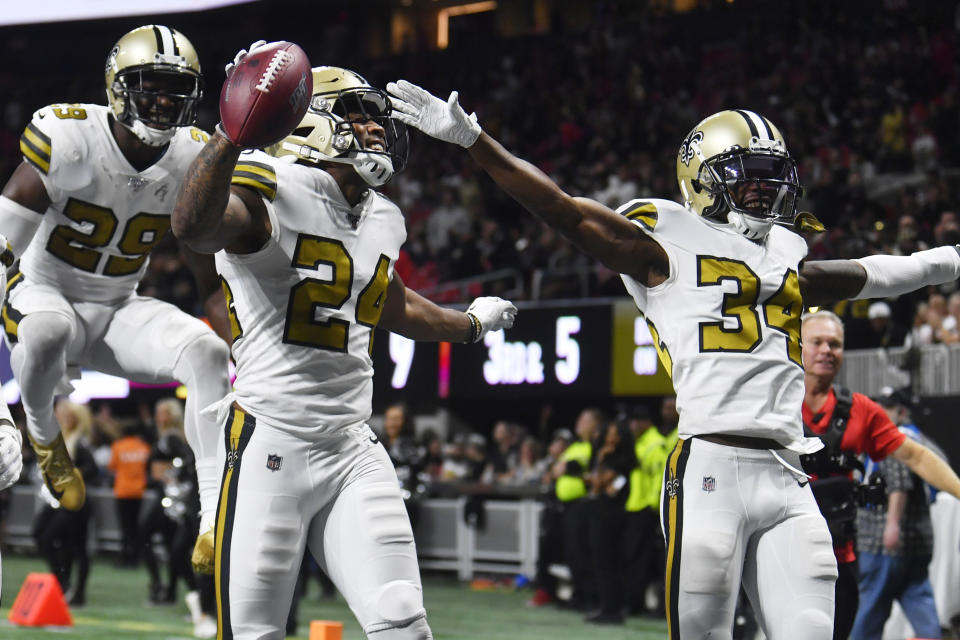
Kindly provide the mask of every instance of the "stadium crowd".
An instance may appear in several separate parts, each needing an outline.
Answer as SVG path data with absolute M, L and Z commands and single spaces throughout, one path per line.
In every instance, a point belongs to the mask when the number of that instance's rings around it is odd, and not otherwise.
M 430 53 L 412 39 L 408 52 L 364 63 L 375 83 L 401 76 L 441 91 L 458 86 L 462 101 L 507 145 L 540 166 L 563 187 L 614 206 L 633 198 L 676 192 L 674 167 L 677 144 L 692 123 L 721 108 L 748 105 L 779 123 L 790 141 L 806 188 L 803 205 L 825 223 L 828 231 L 808 238 L 811 259 L 858 257 L 880 252 L 901 255 L 927 247 L 960 242 L 956 199 L 960 185 L 958 42 L 960 19 L 951 3 L 908 4 L 891 0 L 881 3 L 805 3 L 786 11 L 774 2 L 707 3 L 693 15 L 660 14 L 614 2 L 595 2 L 592 23 L 578 39 L 561 32 L 498 41 L 498 57 L 474 69 L 475 52 L 465 45 Z M 428 431 L 417 435 L 403 405 L 386 409 L 381 437 L 398 471 L 414 526 L 417 500 L 433 491 L 500 492 L 542 497 L 547 503 L 533 606 L 558 600 L 594 613 L 591 622 L 618 623 L 624 614 L 662 610 L 662 593 L 657 592 L 662 539 L 650 516 L 658 511 L 642 478 L 658 476 L 675 434 L 669 397 L 656 421 L 642 408 L 625 409 L 615 417 L 588 408 L 574 423 L 549 432 L 504 419 L 492 424 L 475 424 L 446 438 Z M 415 135 L 411 165 L 384 190 L 407 214 L 408 239 L 396 268 L 409 286 L 442 303 L 462 302 L 478 295 L 500 295 L 514 300 L 625 295 L 619 276 L 589 262 L 557 234 L 526 216 L 458 150 Z M 113 416 L 108 403 L 92 409 L 70 405 L 81 433 L 75 445 L 90 451 L 89 485 L 115 488 L 121 473 L 110 452 L 127 437 L 142 443 L 132 493 L 116 496 L 124 501 L 181 491 L 191 481 L 170 470 L 191 467 L 163 443 L 160 409 L 145 403 L 135 415 Z M 847 323 L 847 349 L 960 341 L 960 292 L 953 283 L 895 300 L 837 306 Z M 136 507 L 137 517 L 124 516 L 124 564 L 145 563 L 150 574 L 149 602 L 174 603 L 178 579 L 197 590 L 186 562 L 197 524 L 187 517 L 192 499 L 179 492 L 165 509 Z M 17 141 L 30 113 L 53 99 L 100 102 L 101 78 L 65 65 L 26 87 L 12 74 L 0 74 L 0 89 L 7 98 L 0 121 L 0 174 L 7 178 L 21 159 Z M 170 237 L 155 248 L 139 291 L 199 315 L 196 283 Z M 74 605 L 83 606 L 87 566 L 84 543 L 69 549 L 47 510 L 39 513 L 36 542 Z M 197 40 L 211 59 L 228 59 L 238 43 Z M 159 571 L 151 540 L 156 532 L 170 561 L 166 578 Z M 573 599 L 549 569 L 557 563 L 569 567 Z M 27 464 L 20 483 L 41 484 L 34 466 Z M 208 100 L 200 122 L 210 129 L 216 121 Z M 0 46 L 12 50 L 29 44 L 13 37 Z M 207 92 L 215 95 L 219 77 L 213 70 Z M 567 492 L 564 478 L 580 478 L 581 485 Z M 58 527 L 87 527 L 82 519 Z
M 810 258 L 857 257 L 879 252 L 898 254 L 960 240 L 955 203 L 960 156 L 957 52 L 958 26 L 952 3 L 925 3 L 917 7 L 892 2 L 831 4 L 805 3 L 786 10 L 772 2 L 704 3 L 694 14 L 659 14 L 640 3 L 597 2 L 583 37 L 571 38 L 562 31 L 500 40 L 489 64 L 473 66 L 475 40 L 453 41 L 447 51 L 429 51 L 413 37 L 404 53 L 362 62 L 375 84 L 400 76 L 441 91 L 458 86 L 463 104 L 476 113 L 496 137 L 542 168 L 564 188 L 614 206 L 636 197 L 675 192 L 673 167 L 677 144 L 691 123 L 718 109 L 748 105 L 773 120 L 787 133 L 806 189 L 802 205 L 827 225 L 827 232 L 810 238 Z M 512 299 L 624 295 L 620 279 L 587 261 L 557 235 L 524 214 L 460 152 L 421 136 L 415 136 L 410 166 L 384 190 L 406 211 L 409 237 L 397 267 L 407 284 L 442 302 L 459 302 L 481 293 L 509 294 Z M 7 176 L 20 161 L 17 139 L 31 111 L 55 100 L 101 101 L 100 80 L 88 70 L 63 65 L 26 86 L 11 74 L 0 74 L 0 89 L 7 98 L 0 124 L 0 174 Z M 192 277 L 171 241 L 158 246 L 140 290 L 198 313 Z M 227 59 L 235 43 L 203 41 L 203 59 Z M 893 307 L 895 322 L 912 325 L 917 299 Z M 209 96 L 200 113 L 200 124 L 210 130 L 217 118 Z M 2 44 L 14 58 L 30 45 L 22 36 Z M 345 45 L 333 54 L 349 67 L 360 53 Z M 332 48 L 306 39 L 300 43 L 309 51 Z M 218 87 L 215 70 L 209 77 L 208 96 Z M 266 17 L 255 35 L 270 30 L 272 17 Z M 181 28 L 190 34 L 190 16 Z

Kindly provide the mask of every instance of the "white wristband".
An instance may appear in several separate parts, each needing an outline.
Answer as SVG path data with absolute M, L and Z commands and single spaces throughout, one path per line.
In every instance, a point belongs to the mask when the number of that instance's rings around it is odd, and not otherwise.
M 937 248 L 916 252 L 908 256 L 873 255 L 853 260 L 862 266 L 866 272 L 866 281 L 862 289 L 853 299 L 863 299 L 894 296 L 910 292 L 926 286 L 940 284 L 960 278 L 960 246 L 942 246 Z
M 32 210 L 5 196 L 0 196 L 0 231 L 6 238 L 15 256 L 20 257 L 29 245 L 42 219 L 42 214 Z

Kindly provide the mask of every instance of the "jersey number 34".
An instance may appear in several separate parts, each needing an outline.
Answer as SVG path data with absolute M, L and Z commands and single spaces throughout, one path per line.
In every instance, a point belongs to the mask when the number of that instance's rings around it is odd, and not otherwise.
M 801 367 L 800 317 L 802 312 L 802 303 L 797 272 L 788 268 L 777 291 L 759 305 L 760 279 L 746 263 L 735 260 L 706 256 L 698 256 L 698 287 L 719 286 L 724 280 L 737 283 L 737 291 L 724 293 L 721 311 L 723 318 L 734 322 L 701 322 L 699 328 L 700 352 L 752 352 L 761 342 L 761 312 L 766 326 L 784 335 L 788 358 Z

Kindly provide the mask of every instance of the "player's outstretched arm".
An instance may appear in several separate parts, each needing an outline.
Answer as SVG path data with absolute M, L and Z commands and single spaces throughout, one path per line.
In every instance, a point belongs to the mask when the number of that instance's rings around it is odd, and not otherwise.
M 406 287 L 399 275 L 395 273 L 389 285 L 383 311 L 378 326 L 387 330 L 411 339 L 420 341 L 477 342 L 488 332 L 512 327 L 517 311 L 516 307 L 510 302 L 497 297 L 478 297 L 465 312 L 439 306 L 412 290 Z
M 892 453 L 893 457 L 902 462 L 925 481 L 934 487 L 947 492 L 960 500 L 960 479 L 948 463 L 941 458 L 929 448 L 907 437 L 901 446 Z
M 456 91 L 445 102 L 419 87 L 401 80 L 387 85 L 387 89 L 393 96 L 394 115 L 399 119 L 435 138 L 463 146 L 497 184 L 528 210 L 559 231 L 580 249 L 612 270 L 629 275 L 640 282 L 650 285 L 660 284 L 668 273 L 668 259 L 661 247 L 625 218 L 600 203 L 589 199 L 570 196 L 534 165 L 513 155 L 494 139 L 482 131 L 473 114 L 468 116 L 458 103 Z
M 960 246 L 943 246 L 932 249 L 916 252 L 908 256 L 874 255 L 859 259 L 816 261 L 805 263 L 799 273 L 801 292 L 805 305 L 821 305 L 845 299 L 862 299 L 895 296 L 910 292 L 926 286 L 940 284 L 960 278 Z

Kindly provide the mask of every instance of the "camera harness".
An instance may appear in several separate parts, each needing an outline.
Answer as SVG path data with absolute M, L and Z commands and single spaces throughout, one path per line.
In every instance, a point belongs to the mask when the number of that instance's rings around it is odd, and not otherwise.
M 860 483 L 849 478 L 850 472 L 857 470 L 865 477 L 865 467 L 857 457 L 841 450 L 841 443 L 848 424 L 853 403 L 853 395 L 850 390 L 838 385 L 833 385 L 836 404 L 826 430 L 821 434 L 816 433 L 804 422 L 804 434 L 808 437 L 817 437 L 823 441 L 824 448 L 814 453 L 800 456 L 804 472 L 818 476 L 810 482 L 815 498 L 826 520 L 835 546 L 842 544 L 855 536 L 856 513 L 858 504 L 875 502 L 878 495 L 884 495 L 882 477 L 873 473 L 868 482 Z M 823 414 L 816 414 L 813 420 L 818 421 Z

